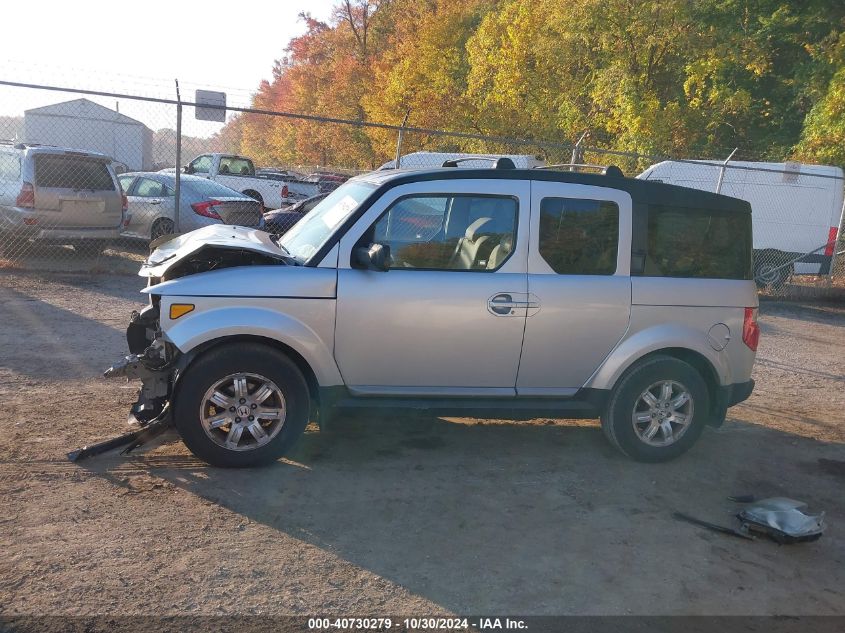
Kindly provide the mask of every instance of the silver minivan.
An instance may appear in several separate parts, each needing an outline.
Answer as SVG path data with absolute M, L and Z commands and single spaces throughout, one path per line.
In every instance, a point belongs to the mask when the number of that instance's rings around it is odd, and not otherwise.
M 759 335 L 756 290 L 752 277 L 751 208 L 745 201 L 664 184 L 625 178 L 615 167 L 600 175 L 516 168 L 504 158 L 489 169 L 386 170 L 360 176 L 339 187 L 280 239 L 252 229 L 212 226 L 173 238 L 153 251 L 139 274 L 148 278 L 149 305 L 132 319 L 126 334 L 131 355 L 106 373 L 143 380 L 132 415 L 139 424 L 152 428 L 174 424 L 189 448 L 199 457 L 218 466 L 248 466 L 273 461 L 290 449 L 311 418 L 324 425 L 341 421 L 345 408 L 418 409 L 442 415 L 522 419 L 561 417 L 599 418 L 606 437 L 626 455 L 645 462 L 672 459 L 689 449 L 707 425 L 722 425 L 728 407 L 749 397 L 754 384 L 750 377 Z
M 116 178 L 111 158 L 99 153 L 52 146 L 0 143 L 0 242 L 6 247 L 33 239 L 73 245 L 78 249 L 94 252 L 102 250 L 112 240 L 118 237 L 126 202 Z

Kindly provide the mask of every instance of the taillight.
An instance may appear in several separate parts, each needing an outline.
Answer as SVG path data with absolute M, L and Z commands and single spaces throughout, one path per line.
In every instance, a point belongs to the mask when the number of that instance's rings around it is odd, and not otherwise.
M 122 210 L 125 214 L 126 213 L 128 209 L 128 198 L 126 194 L 122 192 Z
M 220 220 L 222 219 L 218 212 L 213 209 L 214 206 L 221 204 L 221 202 L 216 200 L 210 200 L 192 204 L 191 206 L 195 213 L 202 216 L 214 219 Z
M 760 329 L 756 319 L 757 308 L 746 307 L 744 313 L 744 318 L 742 334 L 743 343 L 752 351 L 756 351 L 758 347 L 760 333 Z
M 284 203 L 289 196 L 289 189 L 287 184 L 284 184 L 282 188 L 281 193 L 281 197 Z
M 824 251 L 824 256 L 829 257 L 833 255 L 834 250 L 837 239 L 838 233 L 838 227 L 832 226 L 829 231 L 828 241 Z
M 28 182 L 24 182 L 16 199 L 16 206 L 24 208 L 34 208 L 35 204 L 35 194 L 33 185 Z

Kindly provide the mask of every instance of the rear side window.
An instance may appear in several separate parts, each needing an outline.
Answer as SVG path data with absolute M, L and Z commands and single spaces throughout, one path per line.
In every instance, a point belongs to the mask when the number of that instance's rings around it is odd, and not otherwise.
M 644 267 L 644 276 L 730 279 L 751 279 L 752 250 L 751 217 L 748 213 L 715 211 L 677 207 L 651 206 L 648 213 L 648 230 L 647 251 Z
M 135 195 L 141 197 L 162 197 L 166 195 L 166 192 L 164 184 L 154 180 L 146 178 L 140 178 L 135 190 Z
M 20 179 L 21 172 L 19 156 L 17 154 L 5 153 L 0 153 L 0 180 L 13 181 Z
M 221 174 L 253 176 L 255 172 L 252 162 L 250 160 L 238 157 L 221 157 L 220 161 L 219 172 Z
M 619 208 L 615 202 L 586 199 L 560 198 L 543 198 L 540 208 L 539 253 L 556 273 L 571 275 L 612 275 L 616 272 L 619 231 Z
M 41 155 L 36 157 L 35 167 L 36 185 L 47 188 L 61 188 L 78 190 L 115 191 L 115 184 L 105 163 L 101 161 L 75 157 Z

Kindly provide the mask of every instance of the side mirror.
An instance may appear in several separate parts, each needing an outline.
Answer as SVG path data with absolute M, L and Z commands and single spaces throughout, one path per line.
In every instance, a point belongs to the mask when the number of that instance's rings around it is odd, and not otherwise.
M 354 253 L 355 263 L 364 269 L 383 272 L 387 272 L 390 267 L 390 246 L 375 243 L 367 247 L 361 246 L 355 248 Z
M 182 173 L 191 174 L 192 172 L 190 165 L 186 165 L 181 168 Z

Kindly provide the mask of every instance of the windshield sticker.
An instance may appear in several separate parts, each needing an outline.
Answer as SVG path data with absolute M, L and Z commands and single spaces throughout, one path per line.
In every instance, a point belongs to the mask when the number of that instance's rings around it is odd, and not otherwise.
M 321 217 L 326 226 L 333 229 L 359 204 L 351 195 L 347 195 L 343 198 Z

